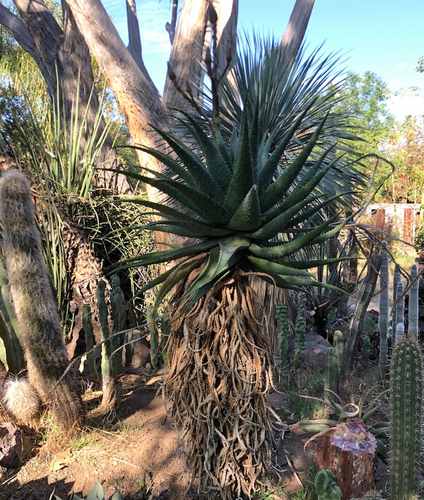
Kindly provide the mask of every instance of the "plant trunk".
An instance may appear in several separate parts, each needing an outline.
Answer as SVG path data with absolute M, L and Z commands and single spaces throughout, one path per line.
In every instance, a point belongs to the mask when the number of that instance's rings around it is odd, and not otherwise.
M 264 474 L 270 462 L 273 437 L 271 426 L 272 418 L 268 404 L 268 397 L 272 387 L 272 341 L 276 336 L 275 308 L 276 294 L 284 293 L 263 282 L 260 277 L 237 274 L 219 283 L 188 312 L 177 302 L 185 286 L 178 288 L 174 301 L 175 307 L 171 315 L 173 333 L 170 337 L 168 348 L 169 369 L 166 379 L 165 390 L 171 405 L 171 411 L 183 432 L 190 462 L 201 490 L 218 489 L 221 499 L 231 499 L 243 494 L 249 496 L 257 485 L 258 478 Z M 204 450 L 208 450 L 209 458 L 204 460 Z

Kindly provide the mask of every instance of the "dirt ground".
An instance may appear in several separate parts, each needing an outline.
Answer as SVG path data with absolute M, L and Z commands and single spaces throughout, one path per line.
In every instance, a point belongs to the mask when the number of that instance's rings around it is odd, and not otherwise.
M 56 445 L 60 451 L 55 453 L 55 445 L 50 442 L 40 443 L 34 455 L 17 471 L 0 484 L 0 500 L 48 500 L 53 490 L 60 498 L 66 498 L 70 492 L 87 492 L 97 481 L 101 482 L 107 494 L 111 494 L 114 490 L 118 490 L 126 497 L 133 499 L 145 499 L 147 490 L 155 498 L 183 499 L 192 497 L 188 492 L 190 476 L 176 431 L 171 420 L 167 417 L 164 401 L 160 396 L 156 396 L 157 387 L 140 385 L 136 381 L 132 384 L 127 381 L 116 424 L 89 425 L 64 448 L 63 443 Z

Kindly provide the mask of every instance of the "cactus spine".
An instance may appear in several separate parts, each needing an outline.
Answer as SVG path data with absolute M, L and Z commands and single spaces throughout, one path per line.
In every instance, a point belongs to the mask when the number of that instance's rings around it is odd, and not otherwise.
M 11 295 L 14 306 L 20 338 L 23 347 L 27 365 L 29 381 L 41 397 L 42 401 L 49 406 L 59 425 L 68 430 L 80 422 L 81 415 L 81 402 L 74 385 L 74 381 L 70 372 L 66 373 L 68 361 L 61 331 L 57 306 L 42 253 L 41 240 L 35 222 L 30 185 L 26 178 L 18 172 L 12 170 L 5 173 L 0 181 L 0 222 L 2 226 L 2 246 Z
M 379 309 L 379 331 L 380 335 L 379 342 L 379 364 L 380 374 L 383 376 L 386 371 L 388 359 L 388 339 L 389 317 L 389 259 L 386 251 L 383 251 L 382 256 L 380 272 L 380 286 Z
M 322 469 L 316 474 L 314 482 L 315 491 L 319 500 L 342 500 L 342 493 L 340 488 L 337 483 L 335 478 L 332 472 L 326 469 Z
M 289 361 L 288 357 L 289 345 L 289 330 L 288 307 L 286 304 L 280 304 L 276 306 L 277 333 L 278 343 L 278 353 L 277 364 L 280 383 L 282 385 L 289 383 Z
M 295 327 L 295 363 L 297 368 L 300 363 L 300 358 L 305 347 L 306 321 L 306 297 L 303 292 L 299 297 Z
M 417 493 L 417 473 L 419 466 L 422 438 L 423 381 L 423 360 L 418 344 L 414 341 L 403 338 L 395 347 L 392 354 L 391 373 L 391 500 L 412 500 Z
M 396 312 L 395 337 L 395 344 L 399 342 L 404 336 L 405 331 L 404 320 L 404 311 L 405 307 L 404 306 L 403 285 L 401 279 L 397 282 L 396 297 L 396 302 L 395 306 Z
M 411 286 L 409 292 L 408 315 L 408 334 L 409 338 L 414 339 L 418 339 L 419 331 L 419 279 L 417 267 L 415 264 L 411 268 L 410 278 L 411 276 Z

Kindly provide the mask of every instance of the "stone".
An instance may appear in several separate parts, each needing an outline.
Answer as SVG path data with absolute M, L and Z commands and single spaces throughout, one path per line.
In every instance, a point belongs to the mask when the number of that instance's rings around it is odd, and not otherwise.
M 21 430 L 12 423 L 4 423 L 0 425 L 0 466 L 8 468 L 12 468 L 16 467 L 20 464 L 23 450 L 23 438 Z
M 377 442 L 374 436 L 370 433 L 362 420 L 358 418 L 353 418 L 339 424 L 317 438 L 310 441 L 310 448 L 313 454 L 313 459 L 319 469 L 328 469 L 333 473 L 342 492 L 344 500 L 352 498 L 360 498 L 375 487 L 374 472 L 374 462 Z
M 322 370 L 326 369 L 327 365 L 328 357 L 330 351 L 332 347 L 330 343 L 325 339 L 321 336 L 317 334 L 306 334 L 305 339 L 305 346 L 304 350 L 302 354 L 302 359 L 305 365 L 310 368 L 315 369 Z

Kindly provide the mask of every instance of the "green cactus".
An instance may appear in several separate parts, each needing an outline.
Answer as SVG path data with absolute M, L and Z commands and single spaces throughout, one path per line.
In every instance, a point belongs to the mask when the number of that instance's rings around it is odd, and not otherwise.
M 380 273 L 380 286 L 379 309 L 379 331 L 380 335 L 379 340 L 379 369 L 382 376 L 385 374 L 387 367 L 388 357 L 388 339 L 389 317 L 389 260 L 387 252 L 385 251 L 382 253 Z
M 398 284 L 401 280 L 400 266 L 396 263 L 394 271 L 393 284 L 392 308 L 391 314 L 392 318 L 391 325 L 391 333 L 392 343 L 395 344 L 395 339 L 397 320 L 397 312 Z
M 96 363 L 95 362 L 95 354 L 93 350 L 95 344 L 95 340 L 93 332 L 92 323 L 92 315 L 91 308 L 89 304 L 84 304 L 83 307 L 82 320 L 82 324 L 84 333 L 86 353 L 87 358 L 86 361 L 86 371 L 89 377 L 98 378 Z
M 409 338 L 414 339 L 418 339 L 419 329 L 419 323 L 418 325 L 419 317 L 419 279 L 417 267 L 415 264 L 411 268 L 410 278 L 411 276 L 411 286 L 409 291 L 408 314 L 408 334 Z
M 396 312 L 396 317 L 394 341 L 395 344 L 399 342 L 404 336 L 405 332 L 404 311 L 405 309 L 404 304 L 403 285 L 401 280 L 397 281 L 396 296 L 396 302 L 395 306 Z
M 316 474 L 314 482 L 315 491 L 317 495 L 318 500 L 342 500 L 342 493 L 332 472 L 326 469 L 322 469 Z
M 325 381 L 325 386 L 324 384 L 325 389 L 334 392 L 338 392 L 338 385 L 339 373 L 338 360 L 335 347 L 329 349 L 328 354 L 326 374 Z
M 126 326 L 127 318 L 127 307 L 125 297 L 121 288 L 119 276 L 116 274 L 111 277 L 111 289 L 110 296 L 112 319 L 112 331 L 113 335 L 111 343 L 112 345 L 112 362 L 114 366 L 114 372 L 117 374 L 122 371 L 123 363 L 123 357 L 125 360 L 125 354 L 123 351 L 123 346 L 125 342 L 125 333 L 118 334 L 119 332 L 123 332 Z
M 99 280 L 97 287 L 97 299 L 100 327 L 101 325 L 101 338 L 102 342 L 101 353 L 102 395 L 102 400 L 101 407 L 106 410 L 112 409 L 116 406 L 118 397 L 114 367 L 112 357 L 113 347 L 109 325 L 108 308 L 105 297 L 106 283 L 104 280 Z
M 306 322 L 306 297 L 303 292 L 299 297 L 296 320 L 295 325 L 295 364 L 297 368 L 300 363 L 300 358 L 304 350 L 305 346 Z
M 419 466 L 422 438 L 423 383 L 423 361 L 419 346 L 415 341 L 404 338 L 395 346 L 392 354 L 391 371 L 391 468 L 390 472 L 391 486 L 391 500 L 412 500 L 417 494 L 417 473 Z
M 276 306 L 277 333 L 278 343 L 278 360 L 277 365 L 280 383 L 282 385 L 288 384 L 289 380 L 289 360 L 288 356 L 289 352 L 289 334 L 290 336 L 288 313 L 288 306 L 285 304 L 280 304 Z

